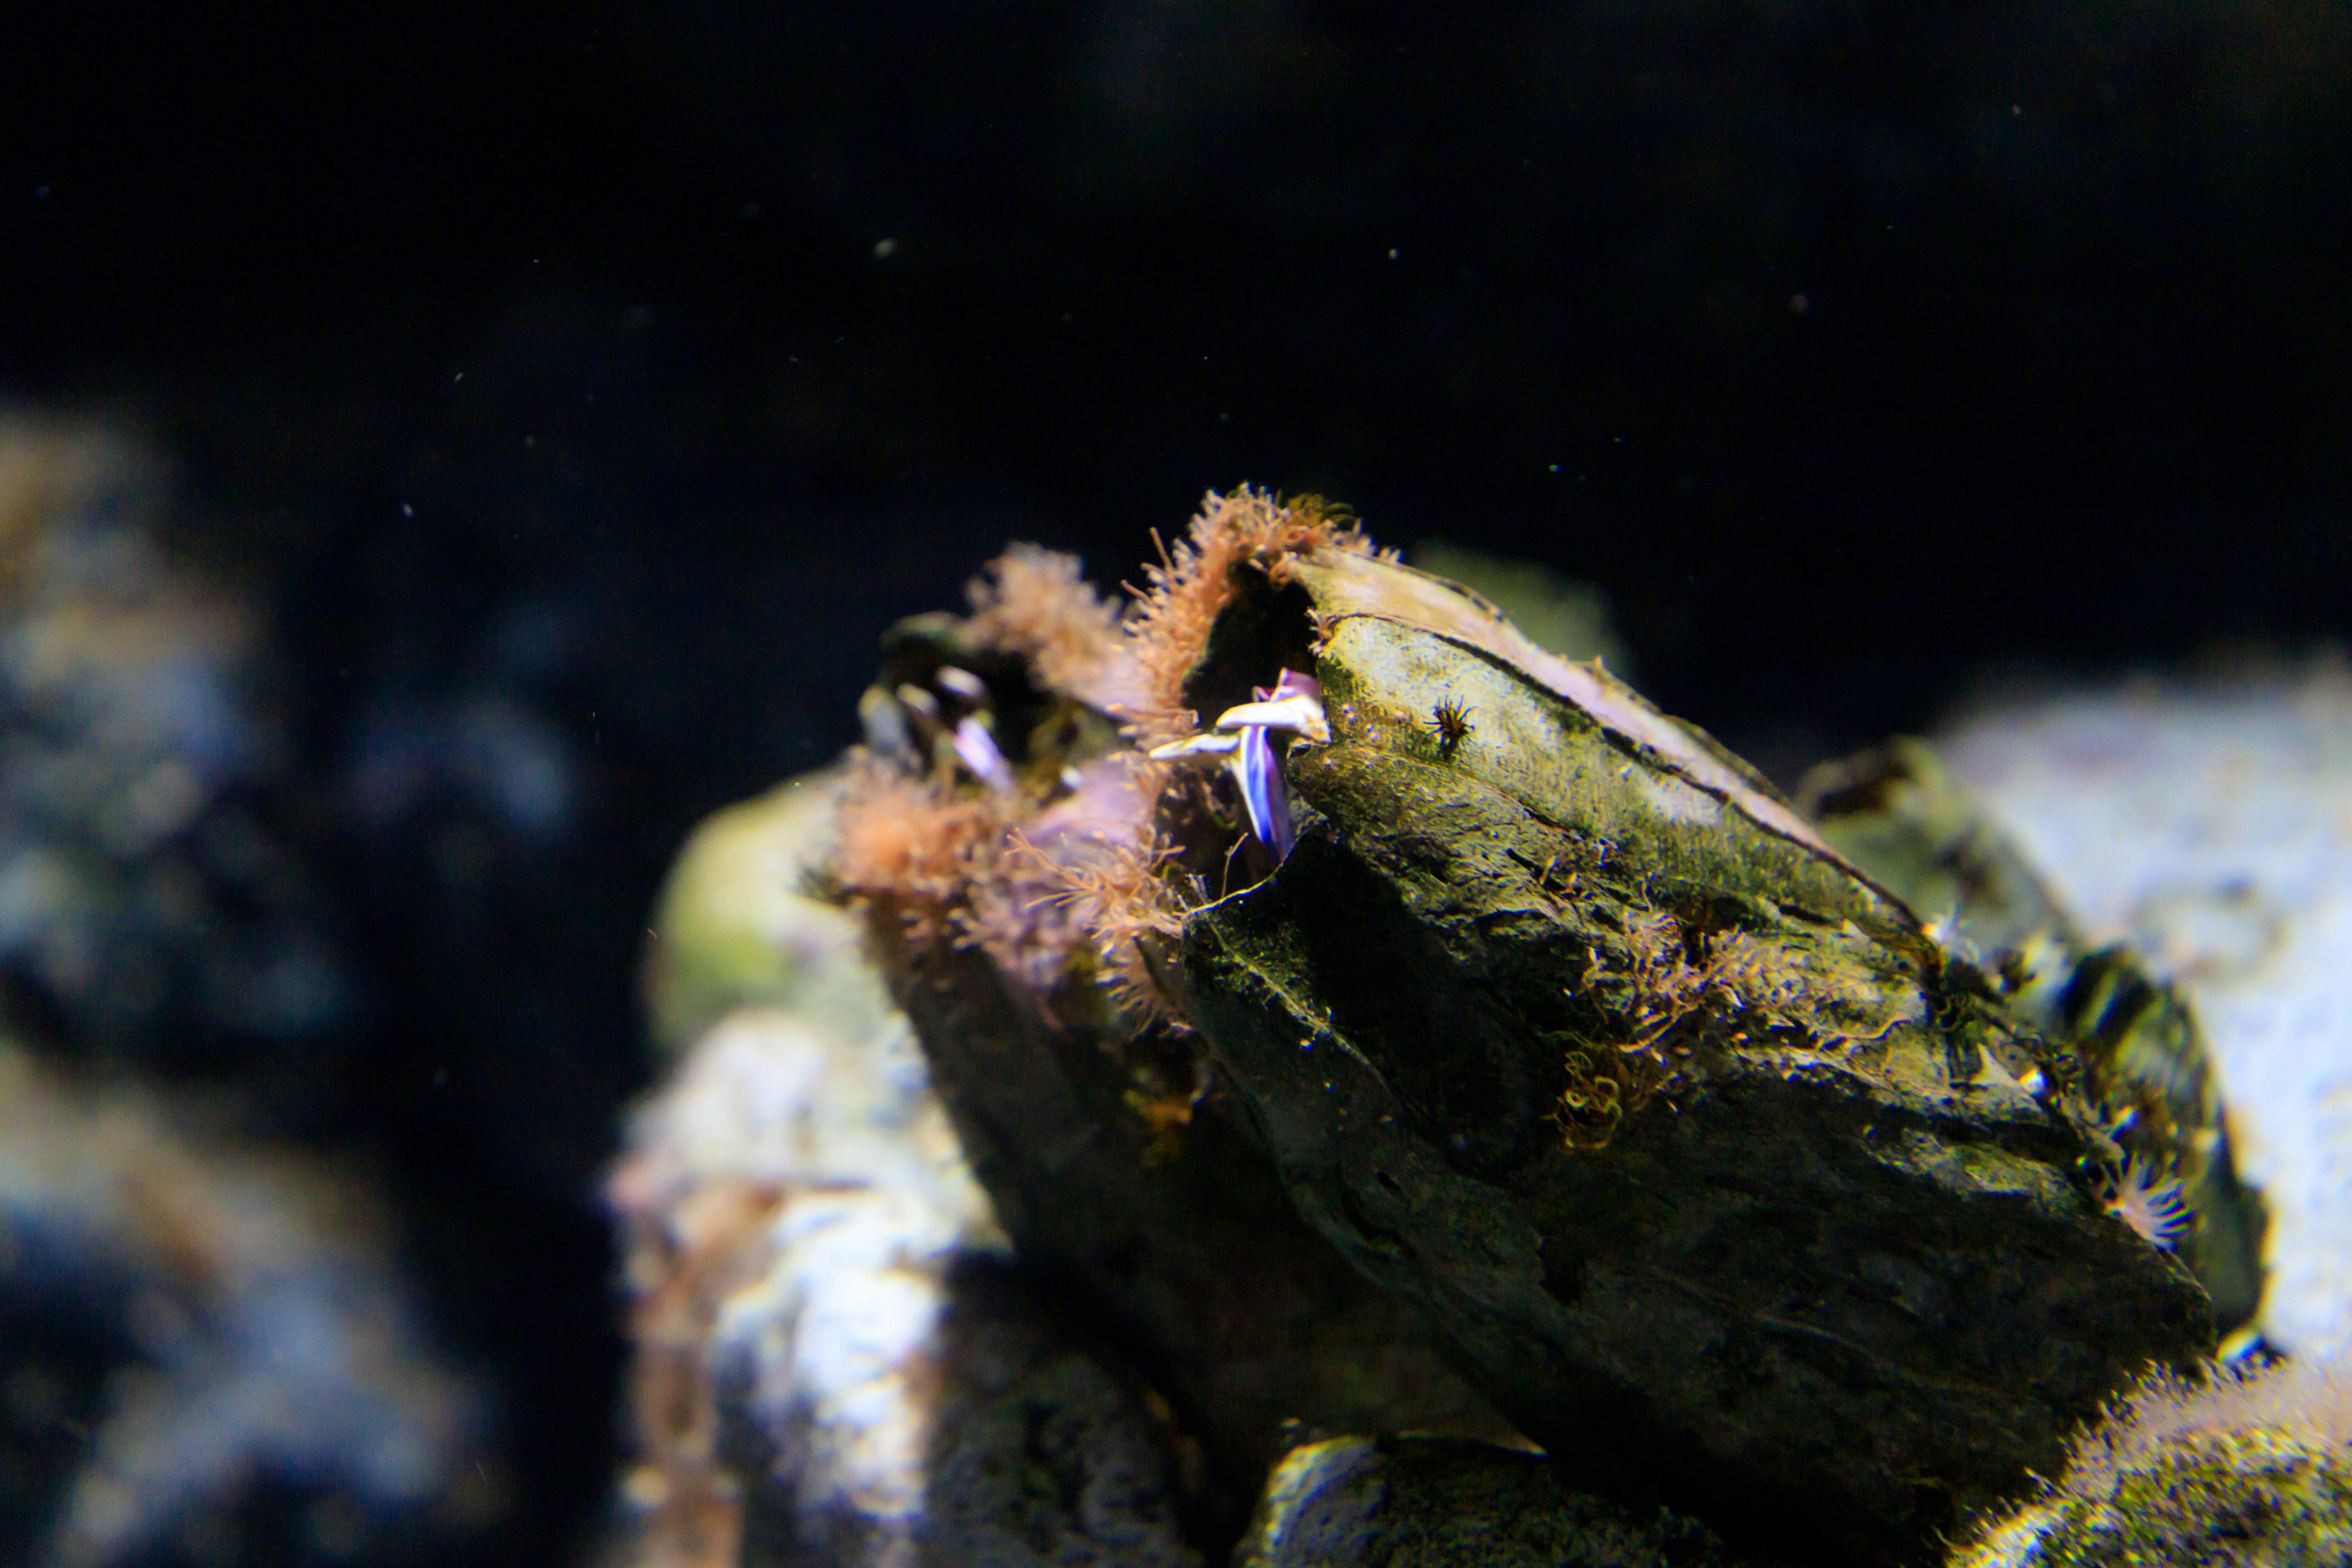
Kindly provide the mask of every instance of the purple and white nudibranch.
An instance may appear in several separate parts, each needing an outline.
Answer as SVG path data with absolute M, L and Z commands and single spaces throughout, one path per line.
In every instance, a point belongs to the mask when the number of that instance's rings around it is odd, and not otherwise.
M 1017 788 L 1016 777 L 985 722 L 976 714 L 962 719 L 954 728 L 950 741 L 960 761 L 980 780 L 999 794 L 1010 794 Z
M 1316 679 L 1285 668 L 1272 689 L 1253 687 L 1255 701 L 1232 708 L 1219 716 L 1212 732 L 1157 748 L 1150 753 L 1155 760 L 1203 752 L 1228 753 L 1255 837 L 1267 847 L 1279 866 L 1296 845 L 1296 829 L 1286 785 L 1269 732 L 1282 729 L 1318 743 L 1328 743 L 1331 735 Z

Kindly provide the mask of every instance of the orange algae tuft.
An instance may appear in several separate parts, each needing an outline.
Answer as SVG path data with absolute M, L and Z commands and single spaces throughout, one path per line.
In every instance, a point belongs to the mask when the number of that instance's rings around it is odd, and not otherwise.
M 1187 911 L 1206 895 L 1181 864 L 1180 819 L 1201 816 L 1204 786 L 1188 773 L 1182 791 L 1171 793 L 1179 770 L 1123 749 L 1081 762 L 1066 756 L 1028 764 L 1020 785 L 983 794 L 941 773 L 918 774 L 871 755 L 855 768 L 842 795 L 829 877 L 842 899 L 863 905 L 909 944 L 977 947 L 1049 1010 L 1072 986 L 1097 985 L 1131 1027 L 1185 1027 L 1151 969 L 1150 947 L 1180 932 Z M 1185 536 L 1162 552 L 1125 617 L 1085 580 L 1076 557 L 1015 543 L 969 584 L 971 612 L 961 627 L 974 643 L 1020 659 L 1037 686 L 1120 721 L 1127 742 L 1141 748 L 1191 732 L 1196 723 L 1182 691 L 1218 617 L 1252 571 L 1281 587 L 1298 555 L 1322 549 L 1370 555 L 1372 546 L 1345 510 L 1314 497 L 1285 498 L 1245 487 L 1205 499 Z
M 1245 486 L 1227 495 L 1209 494 L 1185 538 L 1163 552 L 1161 563 L 1146 568 L 1146 582 L 1129 616 L 1128 657 L 1133 667 L 1132 688 L 1139 694 L 1123 714 L 1138 744 L 1147 749 L 1189 736 L 1198 726 L 1198 719 L 1184 700 L 1183 683 L 1202 655 L 1215 617 L 1234 597 L 1236 574 L 1245 567 L 1259 570 L 1277 587 L 1287 582 L 1292 558 L 1319 548 L 1370 555 L 1373 546 L 1346 510 L 1312 495 L 1286 500 Z
M 875 906 L 899 920 L 908 939 L 921 943 L 954 935 L 974 876 L 995 858 L 1007 821 L 1007 807 L 992 795 L 959 792 L 937 780 L 904 775 L 867 758 L 855 767 L 844 789 L 836 814 L 835 840 L 828 870 L 844 896 Z
M 981 643 L 1024 659 L 1039 684 L 1057 693 L 1085 698 L 1101 689 L 1108 667 L 1118 658 L 1122 646 L 1118 609 L 1084 579 L 1082 564 L 1076 557 L 1018 542 L 995 560 L 967 588 L 973 613 L 965 624 Z
M 1181 1030 L 1188 1026 L 1150 968 L 1146 944 L 1180 934 L 1188 905 L 1161 868 L 1174 851 L 1158 841 L 1103 845 L 1100 852 L 1076 862 L 1048 861 L 1055 884 L 1054 897 L 1085 934 L 1113 1005 L 1139 1028 L 1154 1023 Z

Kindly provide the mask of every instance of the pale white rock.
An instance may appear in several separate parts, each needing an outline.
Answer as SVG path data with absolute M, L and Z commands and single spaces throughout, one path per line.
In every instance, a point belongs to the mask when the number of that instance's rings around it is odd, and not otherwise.
M 1957 773 L 2014 833 L 2095 942 L 2128 941 L 2189 993 L 2211 1042 L 2240 1172 L 2264 1194 L 2273 1217 L 2267 1250 L 2270 1279 L 2259 1321 L 2266 1339 L 2312 1356 L 2352 1350 L 2352 676 L 2338 660 L 2306 667 L 2169 682 L 2145 681 L 1985 705 L 1951 727 L 1937 744 Z

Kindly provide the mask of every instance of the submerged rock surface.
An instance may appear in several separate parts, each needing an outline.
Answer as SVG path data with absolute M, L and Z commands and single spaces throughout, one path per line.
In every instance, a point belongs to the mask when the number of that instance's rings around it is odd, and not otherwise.
M 1235 1568 L 1734 1568 L 1718 1543 L 1701 1526 L 1661 1510 L 1645 1520 L 1566 1488 L 1554 1467 L 1537 1456 L 1446 1439 L 1344 1437 L 1307 1445 L 1290 1453 L 1276 1471 L 1247 1536 L 1235 1554 Z
M 2182 1213 L 2160 1237 L 2178 1250 L 2213 1298 L 2218 1325 L 2227 1333 L 2254 1320 L 2263 1294 L 2267 1205 L 2239 1175 L 2216 1066 L 2199 1018 L 2181 992 L 2156 976 L 2139 954 L 2121 943 L 2094 944 L 2043 884 L 2021 847 L 1920 741 L 1903 739 L 1812 771 L 1805 789 L 1811 812 L 1833 844 L 1916 909 L 1933 911 L 1938 942 L 2000 977 L 2011 1007 L 2033 1026 L 2070 1043 L 2082 1066 L 2085 1098 L 2115 1114 L 2109 1130 L 2138 1174 L 2136 1184 L 2116 1178 L 2116 1198 L 2130 1185 L 2179 1195 Z
M 1207 1459 L 1206 1513 L 1230 1512 L 1297 1432 L 1519 1431 L 1549 1450 L 1555 1475 L 1641 1517 L 1671 1505 L 1743 1552 L 1821 1564 L 1926 1562 L 1949 1530 L 2061 1462 L 2069 1433 L 2153 1364 L 2189 1367 L 2215 1349 L 2212 1301 L 2181 1258 L 2146 1156 L 2212 1155 L 2210 1083 L 2174 1096 L 2140 1058 L 2179 1010 L 2046 1005 L 2036 966 L 1979 964 L 1948 921 L 1934 927 L 1738 758 L 1591 666 L 1545 653 L 1473 593 L 1381 557 L 1334 508 L 1245 492 L 1213 499 L 1124 618 L 1093 597 L 1068 560 L 1014 551 L 974 591 L 974 615 L 905 622 L 887 641 L 828 876 L 855 907 L 924 1047 L 950 1118 L 1022 1259 L 1127 1350 Z
M 1207 1458 L 1205 1508 L 1231 1531 L 1297 1421 L 1327 1430 L 1347 1425 L 1507 1432 L 1489 1408 L 1444 1365 L 1412 1322 L 1360 1278 L 1296 1215 L 1266 1160 L 1217 1110 L 1196 1109 L 1173 1155 L 1153 1154 L 1154 1134 L 1126 1100 L 1131 1079 L 1099 1035 L 1053 1026 L 1007 994 L 976 953 L 917 971 L 901 991 L 932 1052 L 938 1081 L 965 1147 L 1023 1260 L 1133 1356 L 1167 1394 L 1179 1425 Z
M 2079 1061 L 2007 1008 L 1996 982 L 1943 952 L 1902 904 L 1841 858 L 1744 767 L 1593 668 L 1550 659 L 1468 595 L 1390 563 L 1325 552 L 1289 563 L 1294 605 L 1251 590 L 1221 617 L 1191 679 L 1203 711 L 1311 624 L 1331 743 L 1292 750 L 1286 777 L 1305 808 L 1297 851 L 1265 881 L 1192 913 L 1171 966 L 1191 1014 L 1302 1213 L 1364 1274 L 1413 1310 L 1522 1429 L 1613 1495 L 1696 1500 L 1712 1521 L 1769 1539 L 1793 1516 L 1821 1558 L 1896 1551 L 2056 1460 L 2067 1430 L 2150 1360 L 2185 1363 L 2212 1348 L 2207 1299 L 2181 1265 L 2102 1210 L 2096 1176 L 2113 1152 L 2084 1099 Z M 1455 739 L 1432 715 L 1441 702 L 1470 718 Z

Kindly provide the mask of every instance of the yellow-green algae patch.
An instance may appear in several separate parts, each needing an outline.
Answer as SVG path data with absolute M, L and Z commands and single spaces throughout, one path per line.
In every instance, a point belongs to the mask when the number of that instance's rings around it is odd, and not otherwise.
M 1948 1568 L 2336 1568 L 2352 1558 L 2352 1376 L 2328 1363 L 2294 1363 L 2247 1375 L 2218 1368 L 2202 1388 L 2159 1375 L 2079 1440 L 2065 1471 L 2042 1498 L 2010 1515 L 1995 1517 L 1950 1556 Z
M 1516 1424 L 1602 1491 L 1686 1508 L 1745 1546 L 1830 1561 L 1898 1560 L 2063 1458 L 2065 1434 L 2149 1363 L 2193 1363 L 2215 1343 L 2206 1297 L 2184 1268 L 2101 1209 L 2097 1173 L 2114 1149 L 2083 1100 L 2075 1051 L 2010 1006 L 1998 980 L 1942 947 L 1898 896 L 1838 851 L 1754 770 L 1606 674 L 1544 654 L 1473 595 L 1391 562 L 1307 552 L 1289 567 L 1290 587 L 1237 593 L 1187 689 L 1204 711 L 1296 653 L 1286 615 L 1310 627 L 1331 741 L 1290 748 L 1284 771 L 1301 810 L 1297 849 L 1265 880 L 1192 912 L 1171 965 L 1190 1016 L 1303 1215 L 1442 1341 Z M 1429 721 L 1436 703 L 1458 704 L 1469 727 L 1449 744 Z

